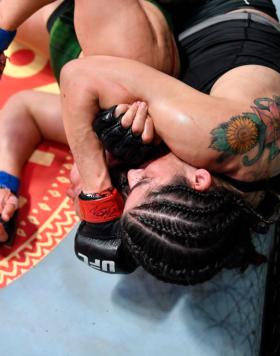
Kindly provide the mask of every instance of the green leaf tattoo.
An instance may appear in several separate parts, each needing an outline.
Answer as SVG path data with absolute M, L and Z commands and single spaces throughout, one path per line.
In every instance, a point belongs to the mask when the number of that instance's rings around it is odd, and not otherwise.
M 246 112 L 233 117 L 227 122 L 222 123 L 216 128 L 211 131 L 212 140 L 209 147 L 222 153 L 217 160 L 218 163 L 221 163 L 227 158 L 234 155 L 244 155 L 242 158 L 242 163 L 246 166 L 252 165 L 260 159 L 265 149 L 268 149 L 268 154 L 269 160 L 272 160 L 280 154 L 280 142 L 277 141 L 280 137 L 280 97 L 277 96 L 272 99 L 268 98 L 261 98 L 254 101 L 255 106 L 252 106 L 252 112 Z M 251 151 L 254 147 L 259 147 L 255 157 L 251 158 L 245 154 Z

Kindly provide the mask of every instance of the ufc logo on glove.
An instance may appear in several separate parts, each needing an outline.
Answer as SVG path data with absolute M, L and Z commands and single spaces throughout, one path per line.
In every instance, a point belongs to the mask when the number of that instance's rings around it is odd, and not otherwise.
M 78 256 L 81 257 L 82 261 L 89 266 L 95 269 L 110 273 L 115 273 L 115 262 L 113 261 L 109 261 L 97 259 L 94 260 L 94 262 L 89 261 L 88 257 L 80 253 L 78 253 Z

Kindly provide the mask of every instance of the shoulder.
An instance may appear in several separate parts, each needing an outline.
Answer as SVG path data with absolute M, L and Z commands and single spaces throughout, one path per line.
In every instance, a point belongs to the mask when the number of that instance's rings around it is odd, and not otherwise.
M 234 98 L 236 108 L 233 110 L 237 113 L 225 119 L 211 131 L 211 148 L 221 152 L 220 156 L 215 162 L 215 169 L 221 169 L 223 172 L 231 174 L 236 178 L 248 181 L 261 179 L 275 174 L 279 170 L 280 160 L 280 75 L 274 71 L 270 69 L 257 66 L 246 66 L 251 68 L 247 68 L 241 67 L 231 73 L 227 73 L 218 85 L 213 88 L 211 95 L 216 96 L 221 95 L 226 98 Z

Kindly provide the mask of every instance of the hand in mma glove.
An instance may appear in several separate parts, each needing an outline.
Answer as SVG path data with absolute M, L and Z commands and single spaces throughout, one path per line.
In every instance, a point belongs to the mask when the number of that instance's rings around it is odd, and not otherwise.
M 75 237 L 75 253 L 77 257 L 89 266 L 100 271 L 110 273 L 132 273 L 137 267 L 135 262 L 123 245 L 121 235 L 121 228 L 120 219 L 117 220 L 95 224 L 84 221 L 81 222 Z
M 111 153 L 116 158 L 130 165 L 136 166 L 144 162 L 147 158 L 151 158 L 157 150 L 159 146 L 154 143 L 143 143 L 141 136 L 133 134 L 131 127 L 125 128 L 121 125 L 121 120 L 124 114 L 117 117 L 114 114 L 117 106 L 113 106 L 111 109 L 100 111 L 93 123 L 93 128 L 99 138 L 102 142 L 105 149 Z
M 120 217 L 123 210 L 123 201 L 121 196 L 115 188 L 110 188 L 100 193 L 88 194 L 81 193 L 79 196 L 80 216 L 83 221 L 81 222 L 75 237 L 75 253 L 77 257 L 91 267 L 104 272 L 113 273 L 129 273 L 135 270 L 137 266 L 133 259 L 124 247 L 122 243 Z

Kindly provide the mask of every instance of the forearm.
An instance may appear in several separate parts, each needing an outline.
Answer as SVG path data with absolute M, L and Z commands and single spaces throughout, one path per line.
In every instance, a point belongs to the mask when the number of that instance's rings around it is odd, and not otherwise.
M 55 1 L 56 0 L 0 0 L 0 28 L 11 31 L 17 29 L 25 20 L 42 7 Z
M 99 192 L 111 186 L 111 182 L 107 167 L 105 155 L 102 145 L 95 134 L 92 129 L 92 119 L 99 109 L 97 96 L 94 90 L 90 91 L 84 88 L 83 83 L 79 81 L 79 78 L 75 79 L 76 76 L 66 70 L 66 74 L 62 76 L 61 81 L 62 115 L 66 136 L 81 178 L 81 188 L 84 193 L 90 193 Z M 78 92 L 75 88 L 79 88 Z
M 228 100 L 226 101 L 203 94 L 193 89 L 173 78 L 137 62 L 111 57 L 90 57 L 76 62 L 77 74 L 81 81 L 86 80 L 90 91 L 94 91 L 101 108 L 107 108 L 117 103 L 130 103 L 137 100 L 147 102 L 149 113 L 153 120 L 156 131 L 163 140 L 178 157 L 191 164 L 207 167 L 218 157 L 219 153 L 209 148 L 211 141 L 211 132 L 224 118 L 228 118 L 236 112 L 236 104 Z
M 79 86 L 79 92 L 75 89 L 73 93 L 88 102 L 87 106 L 80 107 L 79 112 L 72 112 L 73 117 L 70 121 L 69 134 L 69 144 L 72 136 L 76 136 L 78 131 L 82 135 L 75 141 L 82 145 L 84 140 L 90 141 L 93 136 L 91 124 L 99 108 L 106 109 L 118 103 L 125 103 L 129 104 L 136 101 L 142 101 L 146 102 L 156 131 L 173 153 L 182 160 L 194 166 L 208 169 L 212 171 L 235 175 L 243 171 L 247 171 L 247 167 L 275 156 L 273 149 L 278 136 L 271 140 L 271 126 L 274 121 L 270 121 L 266 116 L 270 117 L 275 110 L 279 99 L 273 99 L 275 91 L 269 88 L 269 84 L 260 92 L 271 93 L 271 99 L 259 99 L 260 90 L 256 95 L 256 90 L 261 84 L 256 77 L 253 89 L 251 82 L 244 83 L 241 91 L 235 76 L 230 85 L 230 89 L 217 96 L 212 96 L 204 94 L 171 77 L 141 63 L 120 58 L 97 56 L 74 61 L 66 66 L 72 89 Z M 93 143 L 87 142 L 81 155 L 87 155 Z M 84 111 L 88 113 L 86 121 L 87 132 L 84 127 L 84 117 L 78 115 Z M 82 122 L 74 122 L 79 117 Z M 82 170 L 86 171 L 86 163 Z

